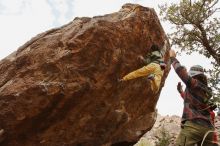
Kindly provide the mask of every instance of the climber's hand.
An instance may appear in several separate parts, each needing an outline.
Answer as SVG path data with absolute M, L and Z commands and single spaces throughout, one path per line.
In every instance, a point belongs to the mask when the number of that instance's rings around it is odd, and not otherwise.
M 171 49 L 169 52 L 170 57 L 176 57 L 176 55 L 175 51 Z
M 137 57 L 138 61 L 141 63 L 145 62 L 144 61 L 144 57 L 140 55 L 140 56 Z
M 121 79 L 118 79 L 118 82 L 123 82 L 125 80 Z
M 182 93 L 183 91 L 182 87 L 181 82 L 178 82 L 177 89 L 179 93 Z

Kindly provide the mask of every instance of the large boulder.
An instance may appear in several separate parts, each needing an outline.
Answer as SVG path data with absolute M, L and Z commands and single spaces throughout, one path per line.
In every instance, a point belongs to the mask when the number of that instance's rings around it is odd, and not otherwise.
M 156 113 L 155 107 L 160 93 L 153 96 L 149 89 L 149 81 L 145 78 L 141 78 L 121 83 L 116 80 L 131 71 L 143 66 L 136 58 L 140 55 L 145 55 L 150 52 L 150 46 L 154 43 L 162 46 L 167 38 L 154 10 L 150 8 L 146 8 L 139 5 L 129 4 L 125 4 L 119 12 L 91 18 L 76 18 L 70 23 L 59 28 L 53 29 L 38 35 L 19 48 L 18 50 L 1 61 L 0 65 L 0 128 L 5 130 L 5 139 L 2 144 L 6 146 L 106 146 L 116 146 L 131 145 L 135 142 L 152 127 L 155 121 Z M 169 71 L 169 65 L 165 71 L 160 90 Z M 166 62 L 168 59 L 168 54 L 169 44 L 165 44 L 166 51 Z

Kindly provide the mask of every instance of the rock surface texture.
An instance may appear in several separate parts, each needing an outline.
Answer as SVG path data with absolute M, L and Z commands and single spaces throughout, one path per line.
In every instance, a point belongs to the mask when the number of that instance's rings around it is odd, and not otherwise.
M 116 146 L 131 145 L 136 142 L 145 133 L 152 128 L 155 121 L 155 108 L 159 95 L 152 95 L 149 89 L 149 81 L 145 78 L 141 78 L 121 83 L 116 80 L 129 72 L 144 65 L 139 63 L 137 57 L 149 53 L 149 49 L 154 42 L 161 47 L 167 39 L 162 27 L 154 10 L 150 8 L 146 8 L 139 5 L 125 4 L 119 12 L 91 18 L 76 18 L 68 24 L 59 28 L 50 30 L 38 35 L 22 46 L 18 50 L 1 61 L 0 66 L 0 128 L 5 129 L 5 140 L 1 144 L 5 146 Z M 161 86 L 162 87 L 169 70 L 169 65 L 165 71 Z M 168 54 L 169 44 L 166 44 L 166 60 L 168 60 Z

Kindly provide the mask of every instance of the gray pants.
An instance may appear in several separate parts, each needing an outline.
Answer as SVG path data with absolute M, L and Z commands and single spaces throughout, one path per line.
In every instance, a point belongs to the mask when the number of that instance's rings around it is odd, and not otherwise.
M 194 123 L 190 121 L 186 121 L 186 122 L 181 130 L 179 135 L 176 141 L 176 146 L 201 146 L 201 144 L 203 141 L 203 145 L 202 146 L 218 146 L 218 144 L 213 141 L 213 132 L 215 129 L 213 128 L 205 127 L 198 124 Z M 206 136 L 205 140 L 204 138 L 207 132 L 211 132 Z M 204 139 L 204 142 L 203 140 Z

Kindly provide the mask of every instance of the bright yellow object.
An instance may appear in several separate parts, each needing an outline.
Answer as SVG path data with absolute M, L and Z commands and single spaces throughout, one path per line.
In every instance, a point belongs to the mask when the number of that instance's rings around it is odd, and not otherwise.
M 146 77 L 150 75 L 150 74 L 154 74 L 154 79 L 149 81 L 152 83 L 151 84 L 151 88 L 154 93 L 157 93 L 159 89 L 162 77 L 164 72 L 161 68 L 159 64 L 155 63 L 152 63 L 148 64 L 148 65 L 134 71 L 126 75 L 121 79 L 124 81 L 134 79 L 140 77 L 144 77 L 144 76 Z

